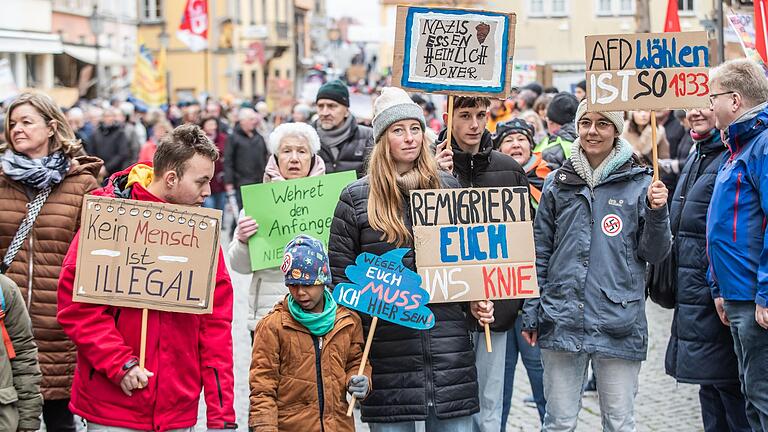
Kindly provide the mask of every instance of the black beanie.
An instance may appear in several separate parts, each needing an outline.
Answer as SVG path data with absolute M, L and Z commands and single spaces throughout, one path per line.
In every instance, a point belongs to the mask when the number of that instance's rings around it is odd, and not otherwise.
M 328 82 L 321 86 L 317 94 L 316 102 L 322 99 L 329 99 L 347 107 L 350 107 L 349 96 L 349 92 L 346 85 L 341 80 L 334 80 Z
M 534 146 L 534 127 L 524 120 L 516 118 L 510 121 L 497 125 L 496 133 L 493 137 L 494 149 L 498 150 L 505 137 L 511 134 L 516 133 L 524 135 L 530 143 L 532 150 Z
M 576 97 L 570 93 L 566 92 L 559 92 L 553 97 L 548 106 L 546 113 L 547 119 L 560 125 L 564 125 L 573 122 L 579 103 Z

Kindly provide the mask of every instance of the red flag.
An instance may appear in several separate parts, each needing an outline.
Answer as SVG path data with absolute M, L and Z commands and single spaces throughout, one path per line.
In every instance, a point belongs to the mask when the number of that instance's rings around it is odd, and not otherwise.
M 177 34 L 178 38 L 193 51 L 200 51 L 206 49 L 208 44 L 208 4 L 207 0 L 187 0 L 182 19 Z
M 664 28 L 664 32 L 680 32 L 681 30 L 679 17 L 678 12 L 678 0 L 668 0 L 668 5 L 665 22 Z
M 766 41 L 766 37 L 768 37 L 768 31 L 766 31 L 766 12 L 768 9 L 766 0 L 753 0 L 754 10 L 755 40 L 755 47 L 764 62 L 768 62 L 768 59 L 766 55 L 766 47 L 768 44 Z

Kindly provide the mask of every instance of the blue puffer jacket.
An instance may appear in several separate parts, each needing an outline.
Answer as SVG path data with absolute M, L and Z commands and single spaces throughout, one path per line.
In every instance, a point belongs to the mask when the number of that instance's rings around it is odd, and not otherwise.
M 768 208 L 768 109 L 764 107 L 753 117 L 728 126 L 728 158 L 718 173 L 707 217 L 707 240 L 713 297 L 721 296 L 727 300 L 752 301 L 768 308 L 768 246 L 765 242 L 766 213 Z
M 679 178 L 670 209 L 670 218 L 674 239 L 673 253 L 677 255 L 677 290 L 675 310 L 665 362 L 666 373 L 684 383 L 712 385 L 738 384 L 738 368 L 729 327 L 723 325 L 718 317 L 706 278 L 708 263 L 706 252 L 706 215 L 718 170 L 728 155 L 717 131 L 711 138 L 695 144 L 695 151 L 688 158 Z
M 629 161 L 612 173 L 592 190 L 578 175 L 569 159 L 564 165 L 547 178 L 534 225 L 538 280 L 542 298 L 527 300 L 524 307 L 523 329 L 538 329 L 539 347 L 561 351 L 597 353 L 611 357 L 639 361 L 646 359 L 648 337 L 645 310 L 645 262 L 660 262 L 669 252 L 671 241 L 667 206 L 653 211 L 647 205 L 646 193 L 652 179 L 650 170 Z

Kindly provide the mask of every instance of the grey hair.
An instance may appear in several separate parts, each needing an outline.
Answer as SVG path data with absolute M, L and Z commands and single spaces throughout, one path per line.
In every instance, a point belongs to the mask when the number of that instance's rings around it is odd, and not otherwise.
M 709 77 L 709 83 L 711 87 L 716 83 L 725 91 L 733 91 L 739 94 L 746 103 L 748 109 L 768 100 L 768 81 L 762 68 L 758 64 L 751 60 L 745 59 L 735 59 L 726 62 L 710 70 Z
M 268 148 L 271 154 L 277 154 L 281 142 L 287 137 L 298 137 L 304 139 L 307 143 L 312 154 L 315 155 L 319 152 L 321 146 L 319 137 L 315 129 L 307 123 L 283 123 L 275 128 L 269 137 Z
M 245 119 L 250 116 L 258 116 L 257 112 L 251 108 L 241 108 L 238 112 L 238 121 L 241 121 Z

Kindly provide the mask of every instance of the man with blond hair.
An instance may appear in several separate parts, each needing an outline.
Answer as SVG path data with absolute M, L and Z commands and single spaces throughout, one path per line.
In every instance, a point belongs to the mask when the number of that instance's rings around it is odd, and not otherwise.
M 768 382 L 764 379 L 768 370 L 768 246 L 765 235 L 766 212 L 768 207 L 768 82 L 761 67 L 749 60 L 741 59 L 727 62 L 711 70 L 709 82 L 711 107 L 728 152 L 727 158 L 717 175 L 707 218 L 707 247 L 710 263 L 708 275 L 716 308 L 723 324 L 730 326 L 738 361 L 742 392 L 745 396 L 747 416 L 752 430 L 768 430 Z

